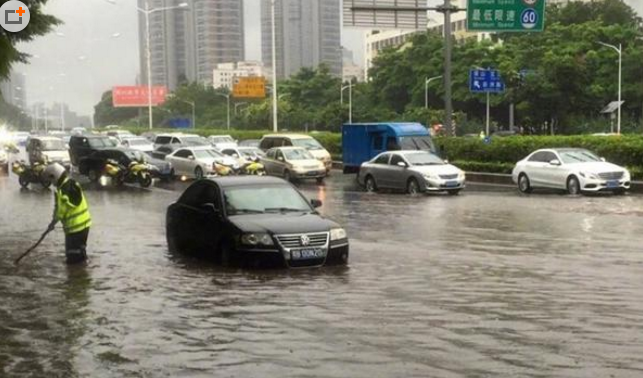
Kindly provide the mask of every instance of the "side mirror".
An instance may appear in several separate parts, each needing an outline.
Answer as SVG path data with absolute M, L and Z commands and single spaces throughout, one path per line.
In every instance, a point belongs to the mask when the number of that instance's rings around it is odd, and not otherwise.
M 408 165 L 404 162 L 399 162 L 398 161 L 397 166 L 404 168 L 408 167 L 406 166 Z
M 284 161 L 284 158 L 283 157 L 279 157 L 276 159 L 282 162 Z
M 235 153 L 231 155 L 235 158 L 239 158 L 239 155 L 236 153 Z
M 603 162 L 606 162 L 606 159 L 603 157 L 602 157 L 599 159 Z
M 561 162 L 557 159 L 554 159 L 549 162 L 551 164 L 549 165 L 556 166 L 561 166 Z
M 323 204 L 321 200 L 315 199 L 311 199 L 310 201 L 312 206 L 315 208 L 318 208 L 322 206 Z
M 195 160 L 195 157 L 192 155 L 191 155 L 187 158 L 190 160 Z
M 447 164 L 449 164 L 449 160 L 448 159 L 444 159 L 444 163 Z
M 220 215 L 220 211 L 217 209 L 213 203 L 205 203 L 200 206 L 201 208 L 202 209 L 209 214 L 216 215 Z

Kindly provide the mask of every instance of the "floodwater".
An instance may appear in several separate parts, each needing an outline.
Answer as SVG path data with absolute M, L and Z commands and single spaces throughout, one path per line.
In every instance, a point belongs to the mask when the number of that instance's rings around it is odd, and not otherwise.
M 169 255 L 165 242 L 164 219 L 166 206 L 179 196 L 185 184 L 153 189 L 91 189 L 87 191 L 94 224 L 90 234 L 88 266 L 68 268 L 64 263 L 62 231 L 58 230 L 16 268 L 12 260 L 32 244 L 48 225 L 53 205 L 52 192 L 36 188 L 21 192 L 14 177 L 0 177 L 0 376 L 5 377 L 548 377 L 643 377 L 643 196 L 570 197 L 557 194 L 518 195 L 515 191 L 466 190 L 458 197 L 436 195 L 415 197 L 397 194 L 369 194 L 357 191 L 351 179 L 337 173 L 325 186 L 303 185 L 304 194 L 324 200 L 321 211 L 345 226 L 352 241 L 349 267 L 285 271 L 226 270 L 198 260 Z

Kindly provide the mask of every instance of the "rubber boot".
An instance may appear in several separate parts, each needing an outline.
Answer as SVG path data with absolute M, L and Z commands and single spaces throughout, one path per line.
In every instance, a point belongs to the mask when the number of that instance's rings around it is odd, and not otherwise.
M 84 262 L 87 258 L 86 251 L 83 247 L 82 249 L 73 249 L 67 250 L 65 251 L 67 264 L 78 264 Z

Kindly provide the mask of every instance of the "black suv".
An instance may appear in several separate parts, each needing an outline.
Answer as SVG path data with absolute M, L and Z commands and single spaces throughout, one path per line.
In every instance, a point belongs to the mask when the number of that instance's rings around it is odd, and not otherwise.
M 178 201 L 169 206 L 166 216 L 166 236 L 170 251 L 211 257 L 225 265 L 306 267 L 347 264 L 349 253 L 349 242 L 345 231 L 336 223 L 320 215 L 314 208 L 321 207 L 321 201 L 307 199 L 291 184 L 279 178 L 250 176 L 238 176 L 199 180 L 188 187 Z
M 153 177 L 169 180 L 173 178 L 174 172 L 170 163 L 157 159 L 152 158 L 146 154 L 136 150 L 124 148 L 107 148 L 101 150 L 95 151 L 88 155 L 80 159 L 78 167 L 80 174 L 88 176 L 93 181 L 99 178 L 107 160 L 113 160 L 124 166 L 128 166 L 132 161 L 144 161 L 151 166 L 150 172 Z
M 75 135 L 70 138 L 69 145 L 69 152 L 72 165 L 78 167 L 82 158 L 86 157 L 96 151 L 118 147 L 118 142 L 107 136 L 101 135 Z

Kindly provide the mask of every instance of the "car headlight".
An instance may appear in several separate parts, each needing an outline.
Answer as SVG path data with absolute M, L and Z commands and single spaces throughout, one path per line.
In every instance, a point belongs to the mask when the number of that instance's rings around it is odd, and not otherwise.
M 347 234 L 345 230 L 342 228 L 336 228 L 330 230 L 330 240 L 333 241 L 345 239 L 347 238 Z
M 438 178 L 438 176 L 434 174 L 424 174 L 423 177 L 429 180 L 437 180 Z
M 274 243 L 272 238 L 269 234 L 263 233 L 250 233 L 246 234 L 243 234 L 241 238 L 241 243 L 245 245 L 255 246 L 258 245 L 272 246 Z
M 583 178 L 596 179 L 594 180 L 598 179 L 598 176 L 595 174 L 587 172 L 579 172 L 579 175 L 583 177 Z
M 466 179 L 466 175 L 464 171 L 459 171 L 458 175 L 458 179 L 464 180 Z

